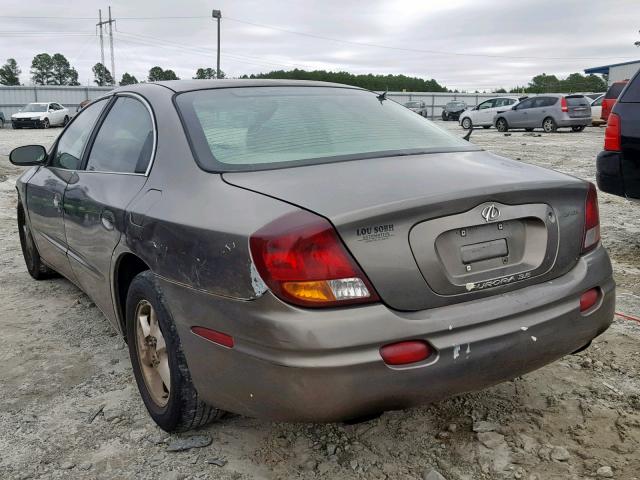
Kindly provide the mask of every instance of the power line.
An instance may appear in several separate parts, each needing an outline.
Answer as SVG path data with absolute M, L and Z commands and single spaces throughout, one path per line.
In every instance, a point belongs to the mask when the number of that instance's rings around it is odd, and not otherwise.
M 511 59 L 528 59 L 551 60 L 592 60 L 599 59 L 603 60 L 612 59 L 631 59 L 636 57 L 571 57 L 551 57 L 529 56 L 498 55 L 474 53 L 467 53 L 450 51 L 430 50 L 391 46 L 369 43 L 352 41 L 303 32 L 286 29 L 270 25 L 246 21 L 230 17 L 226 17 L 226 19 L 235 22 L 259 27 L 296 35 L 351 45 L 371 47 L 399 51 L 405 51 L 415 53 L 422 53 L 440 55 L 462 56 Z

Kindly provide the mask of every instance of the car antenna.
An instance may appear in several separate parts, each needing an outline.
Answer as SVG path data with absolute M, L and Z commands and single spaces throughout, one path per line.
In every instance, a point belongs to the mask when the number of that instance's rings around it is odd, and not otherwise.
M 388 86 L 384 93 L 377 95 L 377 99 L 381 102 L 387 100 Z
M 469 141 L 471 135 L 473 130 L 474 129 L 470 128 L 467 134 L 462 137 L 464 140 Z

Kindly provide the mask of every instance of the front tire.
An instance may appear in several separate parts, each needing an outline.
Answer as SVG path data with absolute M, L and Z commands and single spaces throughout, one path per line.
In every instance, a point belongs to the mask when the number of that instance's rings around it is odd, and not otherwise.
M 48 118 L 45 118 L 42 122 L 42 128 L 44 129 L 48 129 L 50 127 L 50 123 Z
M 465 117 L 462 121 L 461 124 L 462 128 L 466 130 L 469 130 L 473 128 L 473 125 L 471 120 L 469 117 Z
M 200 399 L 193 385 L 176 327 L 165 303 L 164 296 L 158 285 L 152 272 L 146 271 L 136 275 L 129 288 L 126 305 L 126 329 L 129 352 L 137 385 L 144 403 L 151 417 L 159 427 L 168 432 L 184 431 L 203 426 L 223 416 L 223 411 L 209 406 Z
M 584 124 L 579 126 L 573 126 L 572 129 L 573 132 L 582 132 L 585 128 Z
M 22 128 L 14 123 L 12 123 L 12 128 L 15 129 L 19 129 Z
M 444 110 L 442 113 L 442 120 L 444 121 L 448 121 L 449 119 L 449 118 L 446 112 Z
M 502 118 L 498 118 L 496 121 L 496 129 L 500 132 L 507 132 L 509 128 L 506 119 Z
M 552 133 L 557 131 L 557 125 L 554 119 L 550 117 L 546 117 L 543 121 L 542 127 L 545 133 Z
M 42 280 L 52 278 L 59 276 L 56 271 L 50 268 L 43 263 L 40 256 L 25 217 L 23 208 L 19 205 L 17 212 L 17 219 L 20 243 L 27 270 L 31 277 L 37 280 Z

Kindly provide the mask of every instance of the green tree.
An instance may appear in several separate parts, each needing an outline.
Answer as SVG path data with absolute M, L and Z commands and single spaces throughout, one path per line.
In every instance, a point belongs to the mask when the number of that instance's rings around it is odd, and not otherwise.
M 52 57 L 46 53 L 42 53 L 35 56 L 32 61 L 30 73 L 31 73 L 33 82 L 40 85 L 48 85 L 54 83 L 54 74 L 53 70 L 54 64 Z
M 52 78 L 53 76 L 52 84 L 57 85 L 79 85 L 78 80 L 78 73 L 70 64 L 64 55 L 57 53 L 51 57 L 52 67 Z
M 213 79 L 217 78 L 216 72 L 216 68 L 197 68 L 196 76 L 192 79 Z M 226 74 L 221 70 L 219 79 L 225 78 Z
M 120 86 L 135 84 L 139 83 L 135 76 L 131 75 L 127 72 L 125 72 L 122 76 L 121 80 L 119 83 Z
M 408 77 L 404 75 L 383 75 L 365 74 L 355 75 L 348 72 L 333 72 L 322 70 L 309 71 L 297 69 L 287 71 L 281 70 L 265 73 L 253 74 L 249 76 L 244 76 L 240 78 L 261 78 L 311 80 L 334 82 L 357 86 L 371 90 L 380 91 L 388 90 L 391 91 L 414 91 L 445 92 L 448 90 L 439 84 L 436 80 L 432 79 L 428 80 L 415 77 Z
M 9 58 L 4 66 L 0 67 L 0 84 L 5 85 L 20 85 L 19 76 L 21 74 L 21 70 L 18 68 L 16 60 L 12 58 Z
M 94 81 L 98 86 L 102 86 L 113 85 L 114 81 L 110 71 L 101 63 L 97 62 L 92 69 L 94 76 Z
M 153 82 L 167 80 L 179 80 L 179 79 L 173 70 L 169 69 L 165 70 L 158 66 L 153 66 L 149 71 L 148 77 L 148 81 Z
M 560 82 L 555 75 L 547 75 L 546 73 L 542 73 L 542 74 L 535 76 L 529 83 L 527 90 L 528 93 L 548 93 L 559 92 L 560 86 Z

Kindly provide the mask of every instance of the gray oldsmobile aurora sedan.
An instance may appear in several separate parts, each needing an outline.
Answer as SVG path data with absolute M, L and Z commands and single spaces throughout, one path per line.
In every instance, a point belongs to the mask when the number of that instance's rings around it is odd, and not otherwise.
M 353 420 L 385 411 L 426 403 L 514 378 L 588 346 L 613 320 L 615 290 L 609 257 L 601 245 L 596 189 L 586 181 L 490 154 L 452 135 L 382 95 L 344 85 L 293 81 L 216 80 L 164 82 L 122 87 L 82 109 L 48 151 L 39 146 L 22 146 L 10 153 L 13 164 L 33 166 L 18 179 L 18 225 L 28 272 L 38 280 L 60 273 L 85 291 L 127 341 L 140 394 L 153 420 L 165 430 L 186 430 L 218 418 L 226 411 L 271 419 L 313 421 Z

